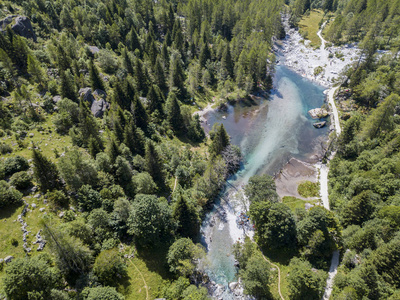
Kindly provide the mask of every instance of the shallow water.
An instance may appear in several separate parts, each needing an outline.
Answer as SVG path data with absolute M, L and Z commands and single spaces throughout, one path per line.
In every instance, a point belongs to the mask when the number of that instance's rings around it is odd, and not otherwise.
M 321 106 L 324 102 L 325 96 L 323 92 L 324 88 L 309 81 L 282 65 L 277 65 L 274 79 L 274 87 L 269 100 L 260 100 L 257 105 L 247 106 L 239 103 L 234 106 L 229 106 L 227 112 L 212 112 L 207 115 L 209 129 L 215 123 L 222 123 L 231 137 L 231 142 L 240 147 L 245 159 L 244 165 L 238 173 L 230 179 L 223 194 L 207 217 L 202 226 L 203 242 L 207 248 L 207 257 L 209 265 L 206 271 L 213 281 L 226 287 L 230 282 L 235 281 L 236 270 L 234 266 L 234 259 L 231 253 L 233 243 L 244 236 L 244 230 L 236 225 L 236 219 L 238 214 L 245 209 L 241 188 L 246 184 L 252 175 L 267 173 L 272 175 L 279 170 L 292 156 L 307 161 L 314 152 L 316 146 L 327 134 L 329 130 L 329 125 L 321 129 L 315 129 L 312 125 L 314 121 L 308 115 L 308 110 Z M 227 288 L 221 298 L 225 299 L 235 299 Z

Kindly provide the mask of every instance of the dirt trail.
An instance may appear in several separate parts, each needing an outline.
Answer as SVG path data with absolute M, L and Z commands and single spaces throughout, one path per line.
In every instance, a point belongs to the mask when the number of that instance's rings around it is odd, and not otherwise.
M 273 263 L 265 257 L 260 248 L 257 244 L 256 244 L 260 250 L 261 253 L 265 261 L 267 262 L 274 267 L 277 268 L 278 274 L 278 292 L 280 296 L 281 300 L 285 300 L 281 292 L 280 283 L 281 285 L 281 277 L 280 270 L 279 266 Z M 253 243 L 255 243 L 254 240 Z
M 148 286 L 143 275 L 137 266 L 136 266 L 131 258 L 129 258 L 129 260 L 135 268 L 140 275 L 143 281 L 145 289 L 146 289 L 146 300 L 149 300 L 150 299 L 149 296 Z
M 321 164 L 317 166 L 320 172 L 320 190 L 321 200 L 324 207 L 328 210 L 330 210 L 329 200 L 328 183 L 328 178 L 329 168 L 328 164 Z M 327 300 L 330 298 L 332 291 L 335 276 L 336 276 L 339 263 L 339 251 L 334 251 L 332 257 L 331 263 L 322 300 Z M 338 86 L 330 89 L 328 93 L 328 101 L 333 113 L 333 118 L 336 134 L 338 136 L 340 135 L 341 131 L 338 112 L 335 104 L 334 97 L 336 90 L 340 87 Z M 326 23 L 326 21 L 321 27 L 317 34 L 321 40 L 321 55 L 328 57 L 328 51 L 325 50 L 325 46 L 326 42 L 322 36 L 321 33 Z M 330 156 L 328 160 L 332 160 L 336 153 L 334 151 Z

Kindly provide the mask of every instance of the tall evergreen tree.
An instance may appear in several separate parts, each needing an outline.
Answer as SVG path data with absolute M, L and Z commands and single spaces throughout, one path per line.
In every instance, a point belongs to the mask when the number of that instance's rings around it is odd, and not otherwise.
M 93 91 L 97 89 L 103 90 L 104 91 L 105 89 L 103 81 L 100 76 L 99 73 L 99 72 L 92 59 L 90 59 L 88 67 L 89 69 L 89 75 L 91 87 Z
M 166 80 L 164 69 L 161 61 L 162 61 L 161 57 L 159 56 L 157 56 L 157 57 L 154 69 L 154 77 L 156 85 L 164 92 L 166 92 L 167 91 Z
M 199 223 L 199 217 L 194 207 L 190 206 L 186 198 L 182 194 L 182 188 L 178 185 L 174 193 L 176 194 L 175 201 L 176 201 L 173 212 L 173 217 L 178 221 L 178 225 L 177 232 L 183 237 L 189 237 L 193 239 L 197 237 L 200 228 Z
M 167 101 L 165 107 L 166 117 L 167 121 L 175 132 L 178 133 L 182 131 L 184 126 L 183 119 L 177 97 L 175 93 L 174 92 L 170 92 L 168 96 Z
M 71 15 L 69 9 L 65 6 L 67 5 L 63 5 L 62 12 L 61 10 L 60 17 L 60 24 L 63 28 L 72 29 L 74 25 L 74 20 Z
M 67 98 L 71 100 L 76 101 L 78 100 L 74 79 L 69 69 L 65 71 L 61 70 L 60 71 L 60 78 L 61 82 L 60 89 L 60 93 L 63 98 Z
M 132 120 L 124 129 L 124 139 L 123 141 L 125 145 L 129 148 L 133 155 L 138 154 L 143 156 L 145 151 L 144 140 L 143 136 L 141 134 Z
M 148 91 L 148 80 L 147 80 L 143 64 L 139 58 L 136 58 L 135 62 L 135 66 L 134 70 L 135 76 L 136 89 L 139 93 L 141 95 L 146 95 Z
M 135 51 L 137 48 L 141 53 L 141 48 L 140 44 L 135 28 L 132 28 L 126 37 L 126 44 L 128 48 L 131 51 Z
M 216 156 L 218 155 L 230 144 L 229 137 L 223 125 L 224 124 L 215 124 L 211 133 L 210 131 L 210 137 L 212 141 L 209 147 L 209 151 L 212 156 Z
M 159 155 L 152 141 L 148 141 L 145 148 L 145 167 L 146 171 L 150 174 L 155 182 L 156 183 L 160 186 L 165 186 L 162 165 Z
M 123 49 L 122 52 L 123 66 L 127 71 L 128 74 L 133 74 L 134 71 L 133 68 L 132 62 L 129 56 L 127 49 Z
M 205 67 L 206 66 L 206 62 L 211 59 L 211 53 L 209 48 L 208 43 L 204 43 L 199 56 L 199 60 L 201 67 Z
M 61 182 L 58 169 L 57 169 L 56 165 L 52 162 L 46 157 L 37 149 L 32 149 L 33 169 L 34 175 L 42 191 L 44 192 L 48 190 L 52 190 L 61 188 Z
M 141 101 L 138 97 L 135 97 L 135 98 L 131 105 L 131 111 L 133 115 L 135 122 L 136 126 L 137 126 L 146 132 L 147 130 L 148 120 L 148 116 L 146 111 Z
M 185 76 L 183 68 L 180 60 L 178 56 L 174 56 L 170 65 L 170 78 L 169 82 L 170 88 L 171 89 L 175 88 L 178 89 L 178 93 L 182 98 L 186 94 L 185 91 L 186 91 L 184 85 Z
M 223 54 L 221 61 L 221 66 L 224 71 L 232 78 L 233 76 L 234 65 L 232 59 L 230 52 L 229 43 L 227 43 L 226 47 Z
M 71 60 L 69 56 L 65 51 L 63 46 L 59 44 L 57 44 L 56 49 L 56 62 L 58 67 L 60 71 L 66 71 L 66 70 L 71 68 Z
M 163 112 L 162 103 L 162 99 L 159 98 L 159 96 L 156 91 L 155 86 L 151 85 L 148 93 L 146 99 L 147 97 L 148 105 L 148 109 L 150 114 L 156 111 L 157 110 L 161 115 Z

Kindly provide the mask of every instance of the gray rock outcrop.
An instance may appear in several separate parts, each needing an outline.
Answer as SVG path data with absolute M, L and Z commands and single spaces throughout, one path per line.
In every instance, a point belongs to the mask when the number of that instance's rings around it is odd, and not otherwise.
M 85 87 L 87 88 L 81 88 L 79 91 L 79 95 L 81 99 L 90 103 L 90 106 L 92 114 L 96 117 L 100 118 L 103 116 L 104 112 L 110 108 L 110 103 L 106 101 L 107 95 L 105 91 L 99 89 L 95 89 L 94 93 L 90 87 Z
M 36 42 L 37 40 L 36 34 L 34 33 L 32 25 L 29 18 L 25 16 L 21 16 L 11 15 L 2 20 L 0 20 L 0 31 L 4 31 L 7 26 L 11 24 L 12 24 L 11 29 L 17 34 L 23 37 L 31 39 Z
M 92 103 L 91 110 L 92 114 L 96 117 L 97 117 L 101 118 L 106 110 L 108 110 L 110 106 L 111 105 L 102 98 L 99 100 L 97 100 Z
M 79 95 L 82 100 L 87 101 L 91 103 L 95 100 L 92 93 L 92 89 L 89 87 L 85 87 L 87 88 L 81 88 L 79 91 Z
M 10 256 L 5 257 L 4 260 L 5 263 L 10 263 L 14 258 L 14 257 L 10 255 Z
M 328 116 L 329 115 L 327 111 L 328 110 L 326 110 L 322 108 L 316 108 L 314 109 L 310 109 L 312 110 L 308 111 L 309 115 L 314 119 L 324 118 Z

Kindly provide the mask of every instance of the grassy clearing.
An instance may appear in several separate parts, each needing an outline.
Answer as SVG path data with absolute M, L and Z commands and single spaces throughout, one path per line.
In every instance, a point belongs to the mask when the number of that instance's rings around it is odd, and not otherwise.
M 308 203 L 313 204 L 313 205 L 317 204 L 318 200 L 304 200 L 289 196 L 285 196 L 282 200 L 294 213 L 297 208 L 301 208 L 305 209 L 305 204 Z
M 300 183 L 298 187 L 298 193 L 303 197 L 307 198 L 314 197 L 318 197 L 319 195 L 319 183 L 317 182 L 306 181 L 301 183 Z
M 321 43 L 321 41 L 317 34 L 318 31 L 320 26 L 319 26 L 324 14 L 322 10 L 312 10 L 309 14 L 309 15 L 303 17 L 299 23 L 299 28 L 300 34 L 306 38 L 307 39 L 311 41 L 311 47 L 320 47 Z
M 3 137 L 2 140 L 13 148 L 13 152 L 9 154 L 1 155 L 4 157 L 11 157 L 16 155 L 20 155 L 28 159 L 30 159 L 32 155 L 30 149 L 33 144 L 41 149 L 43 154 L 50 159 L 55 160 L 55 148 L 59 154 L 65 151 L 72 146 L 72 142 L 69 135 L 62 136 L 58 134 L 54 131 L 54 127 L 51 116 L 48 115 L 46 121 L 37 124 L 34 129 L 27 130 L 27 135 L 24 140 L 17 139 L 15 135 L 11 136 Z
M 156 262 L 149 260 L 150 256 L 156 254 L 154 251 L 158 251 L 159 257 L 165 257 L 165 250 L 161 249 L 150 251 L 153 253 L 139 253 L 132 247 L 126 247 L 126 253 L 134 253 L 134 258 L 125 260 L 128 268 L 128 274 L 124 281 L 117 287 L 118 291 L 124 295 L 126 300 L 139 300 L 154 299 L 158 297 L 161 287 L 164 286 L 170 275 L 165 268 L 165 261 L 160 260 Z M 148 297 L 147 299 L 146 287 L 147 285 Z

